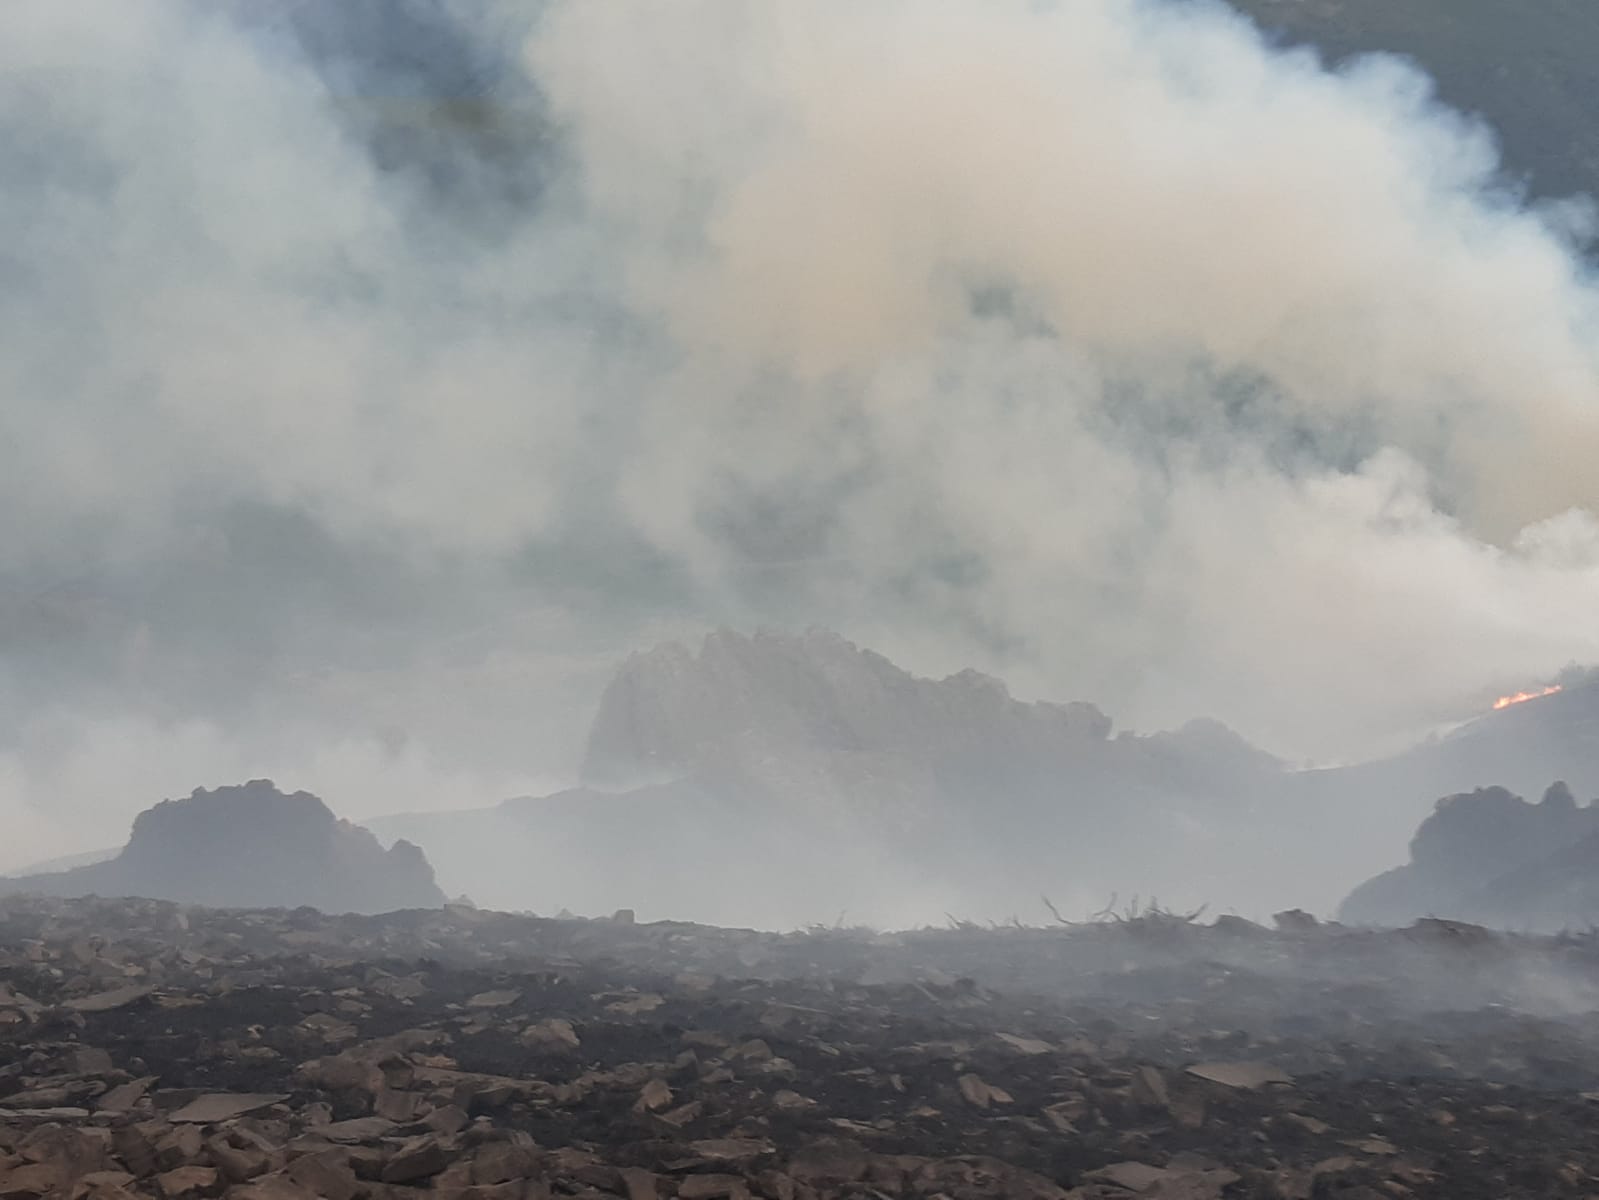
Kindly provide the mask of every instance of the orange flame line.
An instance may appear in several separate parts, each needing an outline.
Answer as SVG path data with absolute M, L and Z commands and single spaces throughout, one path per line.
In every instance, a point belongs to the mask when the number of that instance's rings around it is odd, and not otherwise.
M 1561 685 L 1552 685 L 1536 691 L 1526 692 L 1521 692 L 1501 697 L 1494 701 L 1492 708 L 1497 711 L 1533 700 L 1556 694 L 1564 690 Z

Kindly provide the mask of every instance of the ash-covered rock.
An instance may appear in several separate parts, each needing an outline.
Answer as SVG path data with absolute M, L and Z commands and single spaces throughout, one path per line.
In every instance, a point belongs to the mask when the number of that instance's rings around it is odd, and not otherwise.
M 137 817 L 128 845 L 113 859 L 55 873 L 37 874 L 0 883 L 4 890 L 59 896 L 137 896 L 222 907 L 313 907 L 330 912 L 377 912 L 443 905 L 445 898 L 422 851 L 404 840 L 386 850 L 370 831 L 337 818 L 318 797 L 302 791 L 286 795 L 265 779 L 238 786 L 196 791 L 187 798 L 162 802 Z

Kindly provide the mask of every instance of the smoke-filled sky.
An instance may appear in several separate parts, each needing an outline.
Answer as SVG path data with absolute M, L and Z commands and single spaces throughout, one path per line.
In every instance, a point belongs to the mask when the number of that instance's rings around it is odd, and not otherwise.
M 323 793 L 344 814 L 479 804 L 569 780 L 604 675 L 629 649 L 714 624 L 829 625 L 920 673 L 989 669 L 1027 697 L 1094 700 L 1135 729 L 1212 715 L 1290 759 L 1367 755 L 1599 653 L 1599 292 L 1574 247 L 1590 234 L 1584 203 L 1530 205 L 1500 178 L 1492 132 L 1438 106 L 1417 70 L 1379 57 L 1329 73 L 1309 53 L 1276 51 L 1222 7 L 1127 0 L 609 3 L 422 0 L 257 5 L 176 0 L 10 0 L 0 11 L 0 654 L 2 867 L 121 839 L 130 815 L 163 796 L 261 774 Z

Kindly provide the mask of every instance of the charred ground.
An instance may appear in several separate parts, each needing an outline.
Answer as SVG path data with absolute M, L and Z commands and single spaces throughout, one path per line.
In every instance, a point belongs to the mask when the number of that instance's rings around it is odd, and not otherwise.
M 1232 919 L 1206 925 L 1161 913 L 1048 929 L 967 927 L 888 935 L 836 929 L 784 935 L 673 924 L 538 919 L 457 909 L 335 919 L 304 911 L 208 911 L 164 903 L 7 899 L 0 909 L 0 1195 L 487 1196 L 767 1197 L 1042 1197 L 1585 1196 L 1599 1187 L 1599 1142 L 1590 1095 L 1599 1091 L 1599 943 L 1591 938 L 1516 938 L 1438 921 L 1384 934 L 1322 926 L 1290 913 L 1275 932 Z

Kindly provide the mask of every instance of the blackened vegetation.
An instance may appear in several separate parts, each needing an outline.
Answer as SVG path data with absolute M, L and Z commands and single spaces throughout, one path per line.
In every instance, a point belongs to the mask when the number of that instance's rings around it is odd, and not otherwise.
M 0 903 L 0 1196 L 539 1196 L 734 1198 L 1066 1197 L 1585 1196 L 1599 1187 L 1599 1028 L 1599 940 L 1510 937 L 1437 921 L 1383 934 L 1328 927 L 1289 913 L 1273 931 L 1231 917 L 1207 925 L 1161 912 L 1048 929 L 963 927 L 886 936 L 838 929 L 785 936 L 673 924 L 535 919 L 458 908 L 334 919 L 311 912 L 215 912 L 164 903 L 11 899 Z

